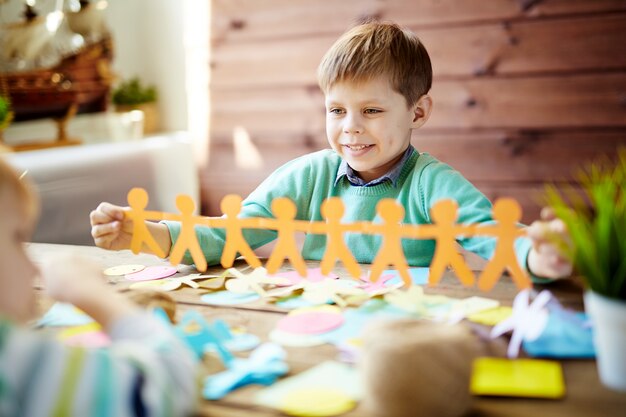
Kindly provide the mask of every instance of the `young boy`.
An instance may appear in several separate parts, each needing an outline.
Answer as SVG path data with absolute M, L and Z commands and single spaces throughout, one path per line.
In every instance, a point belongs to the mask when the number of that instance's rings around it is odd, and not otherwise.
M 421 127 L 429 117 L 433 104 L 428 92 L 431 86 L 432 74 L 430 59 L 423 45 L 413 33 L 388 23 L 366 23 L 351 29 L 337 40 L 323 58 L 318 70 L 318 80 L 326 100 L 327 136 L 331 149 L 303 156 L 280 167 L 244 200 L 240 217 L 272 217 L 271 202 L 278 197 L 290 197 L 297 206 L 297 220 L 324 221 L 319 210 L 323 200 L 329 197 L 341 197 L 346 208 L 343 221 L 372 221 L 376 216 L 376 203 L 383 198 L 393 198 L 405 207 L 404 224 L 431 224 L 429 209 L 440 199 L 451 198 L 459 203 L 458 223 L 483 223 L 491 221 L 491 205 L 487 198 L 456 171 L 427 154 L 417 152 L 410 144 L 412 130 Z M 535 248 L 530 239 L 517 239 L 516 252 L 521 265 L 526 265 L 537 277 L 558 278 L 569 275 L 571 268 L 544 239 L 545 230 L 561 226 L 555 221 L 547 225 L 535 225 L 532 236 L 535 240 Z M 91 215 L 92 232 L 96 245 L 108 249 L 129 249 L 132 227 L 129 220 L 124 220 L 123 208 L 103 202 Z M 358 262 L 371 264 L 380 246 L 380 235 L 347 234 L 344 239 Z M 197 236 L 209 264 L 218 264 L 225 238 L 223 230 L 197 227 Z M 435 247 L 434 241 L 404 239 L 403 250 L 410 266 L 429 266 Z M 175 221 L 147 225 L 159 244 L 167 254 L 180 234 L 180 224 Z M 303 248 L 304 259 L 320 260 L 324 255 L 326 236 L 308 233 Z M 459 239 L 459 243 L 466 249 L 488 258 L 493 254 L 494 239 L 476 237 Z M 251 247 L 256 248 L 274 239 L 276 232 L 264 230 L 247 230 L 244 235 Z
M 0 159 L 0 289 L 0 416 L 96 416 L 188 415 L 196 406 L 195 361 L 191 353 L 166 325 L 150 314 L 140 310 L 128 300 L 111 289 L 104 283 L 100 267 L 81 258 L 68 257 L 50 262 L 43 268 L 46 291 L 56 300 L 72 303 L 95 319 L 108 331 L 113 343 L 110 349 L 88 350 L 68 347 L 56 340 L 23 328 L 19 324 L 30 318 L 35 308 L 33 279 L 39 272 L 27 255 L 23 242 L 28 240 L 37 216 L 35 197 L 7 164 Z

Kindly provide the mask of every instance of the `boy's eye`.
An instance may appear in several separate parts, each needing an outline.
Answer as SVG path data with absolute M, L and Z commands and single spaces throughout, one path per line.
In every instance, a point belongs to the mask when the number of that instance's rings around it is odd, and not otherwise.
M 365 115 L 366 114 L 375 114 L 383 112 L 381 111 L 383 110 L 372 108 L 368 108 L 364 110 Z
M 329 111 L 329 113 L 334 114 L 342 114 L 343 112 L 343 110 L 339 108 L 331 108 Z

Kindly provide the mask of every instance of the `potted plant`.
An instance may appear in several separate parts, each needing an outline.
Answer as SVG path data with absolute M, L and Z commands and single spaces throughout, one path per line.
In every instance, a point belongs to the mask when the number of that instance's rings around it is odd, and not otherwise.
M 3 140 L 2 131 L 6 129 L 11 122 L 13 118 L 13 113 L 11 110 L 11 104 L 9 98 L 5 96 L 0 95 L 0 144 Z
M 152 85 L 144 85 L 137 76 L 126 81 L 121 82 L 113 91 L 112 100 L 115 105 L 118 112 L 127 112 L 135 110 L 141 110 L 144 115 L 144 133 L 151 133 L 158 130 L 158 114 L 156 104 L 158 96 L 156 87 Z
M 570 239 L 567 243 L 561 238 L 556 241 L 586 283 L 585 305 L 594 325 L 594 341 L 600 378 L 607 387 L 626 392 L 626 236 L 626 152 L 623 148 L 619 153 L 618 161 L 613 167 L 597 164 L 593 164 L 582 173 L 578 183 L 582 189 L 582 194 L 569 190 L 561 194 L 554 186 L 547 186 L 547 204 L 554 209 L 556 216 L 564 222 L 568 230 Z

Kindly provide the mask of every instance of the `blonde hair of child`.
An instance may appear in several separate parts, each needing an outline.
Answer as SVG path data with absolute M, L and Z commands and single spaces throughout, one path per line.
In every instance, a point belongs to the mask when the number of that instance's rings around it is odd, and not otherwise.
M 0 198 L 17 198 L 19 208 L 31 218 L 35 219 L 38 214 L 38 200 L 37 196 L 33 191 L 29 181 L 26 177 L 20 178 L 17 173 L 4 159 L 0 157 Z M 6 216 L 6 213 L 1 214 Z
M 432 68 L 429 56 L 423 44 L 415 34 L 392 23 L 369 22 L 354 27 L 345 33 L 332 45 L 323 58 L 318 68 L 318 81 L 321 89 L 325 94 L 336 82 L 365 82 L 379 76 L 388 76 L 393 89 L 405 97 L 408 107 L 414 105 L 422 95 L 427 94 L 431 87 L 432 81 Z

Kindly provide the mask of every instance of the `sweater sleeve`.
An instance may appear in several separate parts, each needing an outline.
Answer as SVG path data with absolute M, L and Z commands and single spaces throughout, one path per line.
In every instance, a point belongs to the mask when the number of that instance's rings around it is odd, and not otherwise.
M 309 159 L 312 155 L 306 155 L 289 162 L 277 169 L 254 190 L 242 203 L 241 218 L 272 218 L 271 204 L 274 199 L 280 197 L 288 197 L 296 203 L 298 208 L 297 218 L 306 218 L 311 197 L 310 192 L 312 179 L 310 174 L 311 166 Z M 226 237 L 223 229 L 198 226 L 196 232 L 199 244 L 210 266 L 219 264 Z M 276 232 L 271 230 L 249 229 L 244 229 L 243 234 L 249 246 L 254 249 L 272 241 L 276 238 Z M 180 234 L 181 226 L 180 222 L 172 221 L 164 221 L 169 230 L 173 248 Z M 187 250 L 183 260 L 186 264 L 192 264 L 193 260 Z
M 167 326 L 146 312 L 118 320 L 109 332 L 114 344 L 108 349 L 89 349 L 70 347 L 44 335 L 14 327 L 6 322 L 2 323 L 2 331 L 0 347 L 0 415 L 7 416 L 27 415 L 32 416 L 82 415 L 87 416 L 140 416 L 147 415 L 180 416 L 192 414 L 197 402 L 196 367 L 194 356 Z
M 455 200 L 459 205 L 457 222 L 461 224 L 493 224 L 492 211 L 492 205 L 485 195 L 481 192 L 458 172 L 446 164 L 435 160 L 424 167 L 420 177 L 419 185 L 420 189 L 418 193 L 422 199 L 420 205 L 429 222 L 433 222 L 430 218 L 430 208 L 439 200 L 449 198 Z M 485 259 L 490 259 L 493 255 L 497 239 L 481 236 L 475 237 L 460 237 L 458 241 L 464 249 L 477 254 Z M 515 243 L 515 250 L 519 265 L 526 269 L 528 254 L 532 245 L 528 238 L 523 237 L 517 239 Z M 546 281 L 531 275 L 533 281 L 542 283 Z

